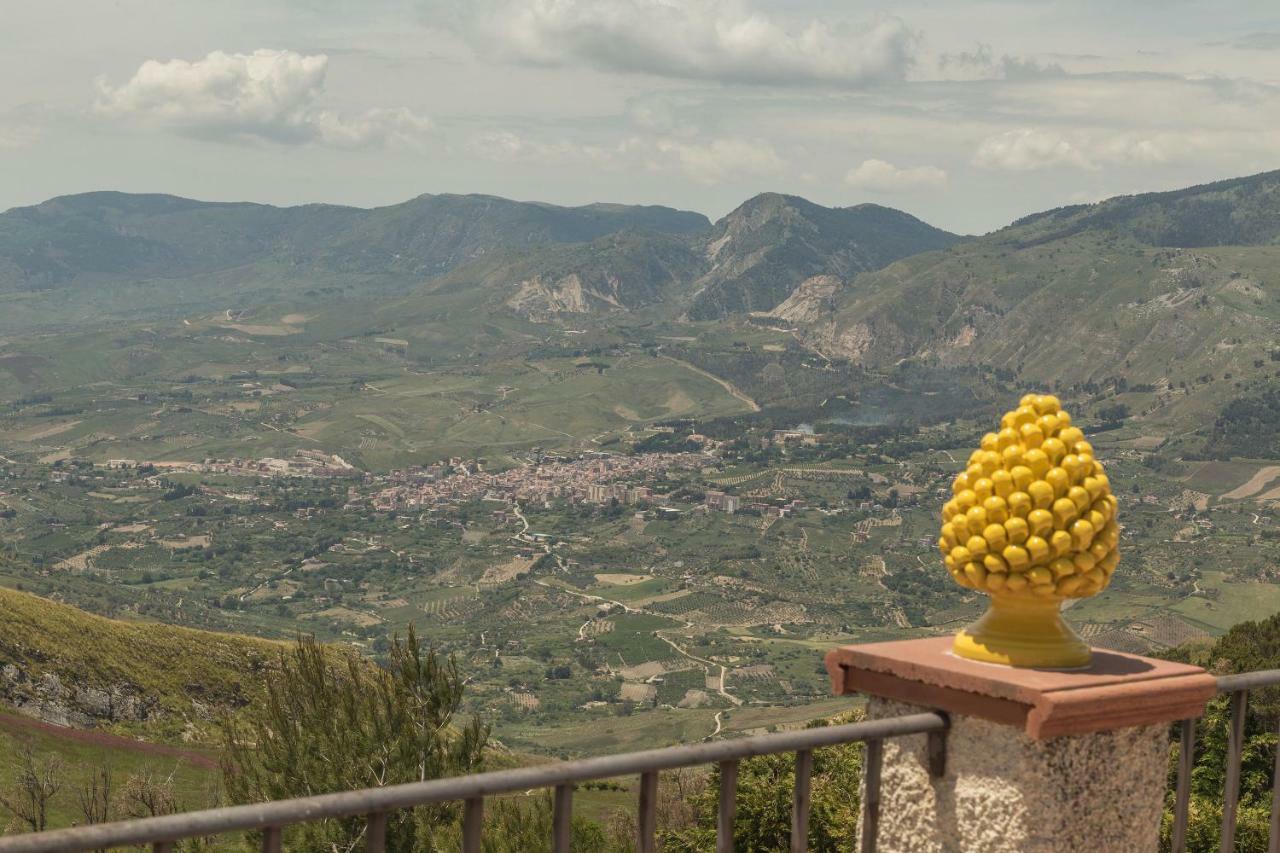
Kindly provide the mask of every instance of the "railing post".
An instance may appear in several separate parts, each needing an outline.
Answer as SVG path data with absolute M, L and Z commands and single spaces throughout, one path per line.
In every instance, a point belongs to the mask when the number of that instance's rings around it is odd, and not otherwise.
M 795 776 L 790 853 L 807 853 L 809 822 L 811 806 L 811 778 L 813 763 L 813 754 L 811 750 L 803 750 L 796 753 L 795 764 Z
M 1269 853 L 1280 853 L 1280 741 L 1278 741 L 1276 749 L 1273 770 L 1273 778 L 1271 812 L 1268 849 Z
M 1194 767 L 1194 760 L 1196 729 L 1196 718 L 1183 719 L 1180 724 L 1180 746 L 1173 831 L 1172 836 L 1171 853 L 1185 853 L 1189 815 L 1189 805 L 1191 774 Z
M 281 853 L 282 849 L 282 829 L 279 827 L 269 827 L 263 830 L 263 834 L 261 847 L 262 853 Z
M 367 816 L 365 853 L 384 853 L 386 845 L 387 815 L 384 811 L 371 814 Z
M 863 821 L 861 829 L 860 850 L 864 853 L 874 853 L 876 848 L 879 819 L 880 793 L 880 781 L 883 756 L 883 742 L 879 740 L 866 741 L 864 756 L 864 783 Z
M 657 771 L 649 771 L 641 774 L 640 784 L 638 818 L 638 832 L 637 847 L 638 853 L 656 853 L 656 803 L 657 797 L 658 775 Z
M 1228 745 L 1228 758 L 1224 791 L 1224 801 L 1220 853 L 1231 853 L 1234 849 L 1245 717 L 1248 693 L 1244 690 L 1232 693 L 1230 706 L 1231 716 Z
M 717 853 L 734 853 L 734 826 L 736 815 L 736 796 L 738 771 L 739 765 L 737 760 L 720 762 L 720 784 L 717 823 Z
M 562 784 L 555 787 L 554 798 L 553 835 L 553 847 L 554 853 L 570 853 L 572 837 L 573 784 Z
M 463 853 L 480 853 L 483 822 L 483 815 L 484 801 L 482 797 L 474 797 L 466 800 L 464 806 L 463 831 Z
M 946 775 L 947 757 L 947 730 L 929 732 L 927 736 L 927 756 L 929 773 L 932 778 L 939 779 Z

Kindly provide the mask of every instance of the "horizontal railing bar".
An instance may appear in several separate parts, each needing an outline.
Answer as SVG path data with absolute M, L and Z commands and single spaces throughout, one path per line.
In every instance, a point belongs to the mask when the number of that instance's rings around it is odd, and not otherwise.
M 949 725 L 946 717 L 936 712 L 925 713 L 743 738 L 686 745 L 391 786 L 80 827 L 0 838 L 0 853 L 52 853 L 131 845 L 284 826 L 331 818 L 365 815 L 432 803 L 506 794 L 537 788 L 743 759 L 758 755 L 806 750 L 862 740 L 873 740 L 943 730 Z
M 1280 686 L 1280 669 L 1273 669 L 1226 675 L 1217 677 L 1217 689 L 1220 694 L 1231 693 L 1274 686 Z

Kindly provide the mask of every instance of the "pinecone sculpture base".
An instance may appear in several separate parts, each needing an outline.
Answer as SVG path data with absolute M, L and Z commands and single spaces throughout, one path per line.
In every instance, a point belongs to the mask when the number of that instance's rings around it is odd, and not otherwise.
M 1018 667 L 1064 669 L 1087 667 L 1091 659 L 1090 647 L 1061 619 L 1061 598 L 1033 598 L 1011 595 L 991 595 L 989 608 L 981 618 L 955 636 L 953 650 L 956 655 L 967 659 Z

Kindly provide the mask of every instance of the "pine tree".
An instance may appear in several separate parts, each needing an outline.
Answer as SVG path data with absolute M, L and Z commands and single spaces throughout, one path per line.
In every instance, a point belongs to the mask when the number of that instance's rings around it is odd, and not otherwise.
M 230 801 L 246 803 L 399 784 L 475 772 L 481 766 L 489 729 L 477 719 L 458 720 L 463 694 L 463 679 L 453 658 L 443 659 L 433 650 L 422 651 L 411 626 L 406 640 L 393 639 L 387 667 L 375 667 L 355 655 L 321 645 L 311 637 L 300 638 L 292 648 L 281 655 L 278 674 L 270 681 L 265 707 L 242 723 L 228 716 L 222 726 L 225 755 L 222 772 Z M 459 805 L 449 803 L 393 812 L 388 816 L 387 851 L 431 850 L 433 838 L 458 819 Z M 305 824 L 286 830 L 285 846 L 289 849 L 354 850 L 362 846 L 366 820 L 352 817 Z

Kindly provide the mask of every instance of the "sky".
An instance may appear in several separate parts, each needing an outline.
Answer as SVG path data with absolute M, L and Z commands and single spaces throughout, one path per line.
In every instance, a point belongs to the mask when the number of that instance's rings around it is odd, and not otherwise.
M 318 202 L 371 206 L 395 203 L 425 193 L 484 193 L 567 205 L 599 201 L 670 205 L 720 217 L 759 191 L 790 192 L 833 207 L 870 202 L 895 207 L 957 233 L 984 233 L 1031 212 L 1128 193 L 1166 189 L 1280 168 L 1280 10 L 1273 0 L 906 0 L 892 3 L 742 0 L 0 0 L 0 209 L 36 203 L 57 195 L 105 189 L 287 205 Z

